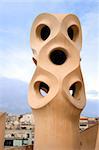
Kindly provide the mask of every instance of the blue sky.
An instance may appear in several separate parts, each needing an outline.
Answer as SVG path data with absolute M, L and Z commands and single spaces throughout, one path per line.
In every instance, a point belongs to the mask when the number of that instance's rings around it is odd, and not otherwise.
M 81 65 L 84 78 L 85 86 L 86 87 L 87 99 L 95 101 L 99 101 L 99 78 L 98 80 L 99 74 L 99 40 L 99 0 L 65 0 L 0 0 L 0 77 L 13 78 L 29 83 L 35 69 L 35 66 L 32 61 L 32 52 L 30 48 L 30 44 L 29 42 L 31 26 L 34 19 L 37 15 L 44 12 L 53 13 L 72 13 L 76 14 L 79 18 L 82 26 L 83 36 L 83 44 L 81 52 L 81 56 L 82 60 Z

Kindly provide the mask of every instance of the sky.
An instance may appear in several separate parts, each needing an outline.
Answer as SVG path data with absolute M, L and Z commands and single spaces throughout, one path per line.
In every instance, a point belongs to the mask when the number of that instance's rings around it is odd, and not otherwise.
M 32 51 L 30 48 L 30 32 L 33 21 L 38 14 L 46 12 L 51 13 L 71 13 L 76 14 L 79 18 L 81 23 L 83 36 L 83 40 L 81 52 L 81 59 L 82 57 L 81 66 L 84 79 L 87 98 L 88 100 L 93 101 L 99 102 L 99 78 L 98 80 L 99 74 L 99 20 L 99 0 L 64 0 L 0 0 L 0 78 L 14 79 L 22 81 L 28 84 L 30 81 L 32 76 L 35 69 L 35 65 L 33 64 L 32 57 Z

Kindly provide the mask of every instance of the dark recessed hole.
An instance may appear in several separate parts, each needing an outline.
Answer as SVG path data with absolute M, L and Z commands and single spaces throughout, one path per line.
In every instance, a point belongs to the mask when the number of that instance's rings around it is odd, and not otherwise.
M 40 94 L 44 97 L 48 94 L 49 90 L 49 86 L 43 82 L 40 82 L 39 86 L 39 90 Z
M 71 40 L 73 40 L 74 32 L 72 28 L 70 26 L 68 29 L 68 34 Z
M 74 96 L 76 89 L 76 87 L 74 83 L 70 88 L 69 90 L 70 94 L 74 97 Z
M 37 65 L 37 61 L 33 56 L 33 61 L 35 64 L 36 65 Z
M 50 28 L 48 26 L 44 25 L 41 29 L 40 35 L 41 35 L 42 40 L 45 40 L 49 37 L 50 33 Z
M 81 82 L 78 81 L 76 82 L 75 83 L 71 85 L 70 90 L 69 88 L 70 95 L 76 98 L 80 97 L 79 96 L 79 94 L 81 90 Z
M 75 41 L 78 35 L 78 27 L 75 25 L 73 25 L 69 27 L 67 31 L 68 35 L 71 40 Z
M 60 50 L 55 50 L 50 53 L 50 58 L 53 63 L 57 65 L 61 65 L 66 61 L 67 57 L 67 56 L 64 51 Z

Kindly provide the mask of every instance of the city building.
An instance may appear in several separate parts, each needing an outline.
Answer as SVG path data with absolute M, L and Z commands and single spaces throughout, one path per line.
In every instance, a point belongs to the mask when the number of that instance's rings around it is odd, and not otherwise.
M 17 115 L 18 116 L 12 115 L 12 116 L 8 114 L 7 113 L 6 122 L 5 138 L 5 144 L 4 142 L 5 147 L 20 146 L 26 145 L 30 145 L 33 144 L 34 140 L 34 119 L 32 115 L 33 114 L 29 114 Z

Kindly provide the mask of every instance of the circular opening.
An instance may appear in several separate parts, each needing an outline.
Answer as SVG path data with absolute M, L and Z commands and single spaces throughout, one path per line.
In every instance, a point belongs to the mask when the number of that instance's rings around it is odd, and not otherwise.
M 43 82 L 40 82 L 39 86 L 39 90 L 40 94 L 44 97 L 48 94 L 49 90 L 49 86 Z
M 67 56 L 64 51 L 60 50 L 55 50 L 51 52 L 50 55 L 50 59 L 53 63 L 57 65 L 61 65 L 66 61 L 67 57 Z
M 71 40 L 75 41 L 78 35 L 78 27 L 75 25 L 73 25 L 69 27 L 67 31 L 68 35 Z
M 37 26 L 36 31 L 36 35 L 41 39 L 44 41 L 49 37 L 50 33 L 50 29 L 47 25 L 43 24 L 41 24 Z
M 42 40 L 45 40 L 49 37 L 50 33 L 50 28 L 46 25 L 45 25 L 41 28 L 40 35 Z
M 35 82 L 34 87 L 34 91 L 35 89 L 37 96 L 39 93 L 39 95 L 44 97 L 48 94 L 49 90 L 49 86 L 45 83 L 40 81 L 36 81 L 38 82 Z
M 79 97 L 81 89 L 81 82 L 77 81 L 79 82 L 75 82 L 74 85 L 73 83 L 69 89 L 69 91 L 70 95 L 74 97 L 75 98 L 79 99 Z

